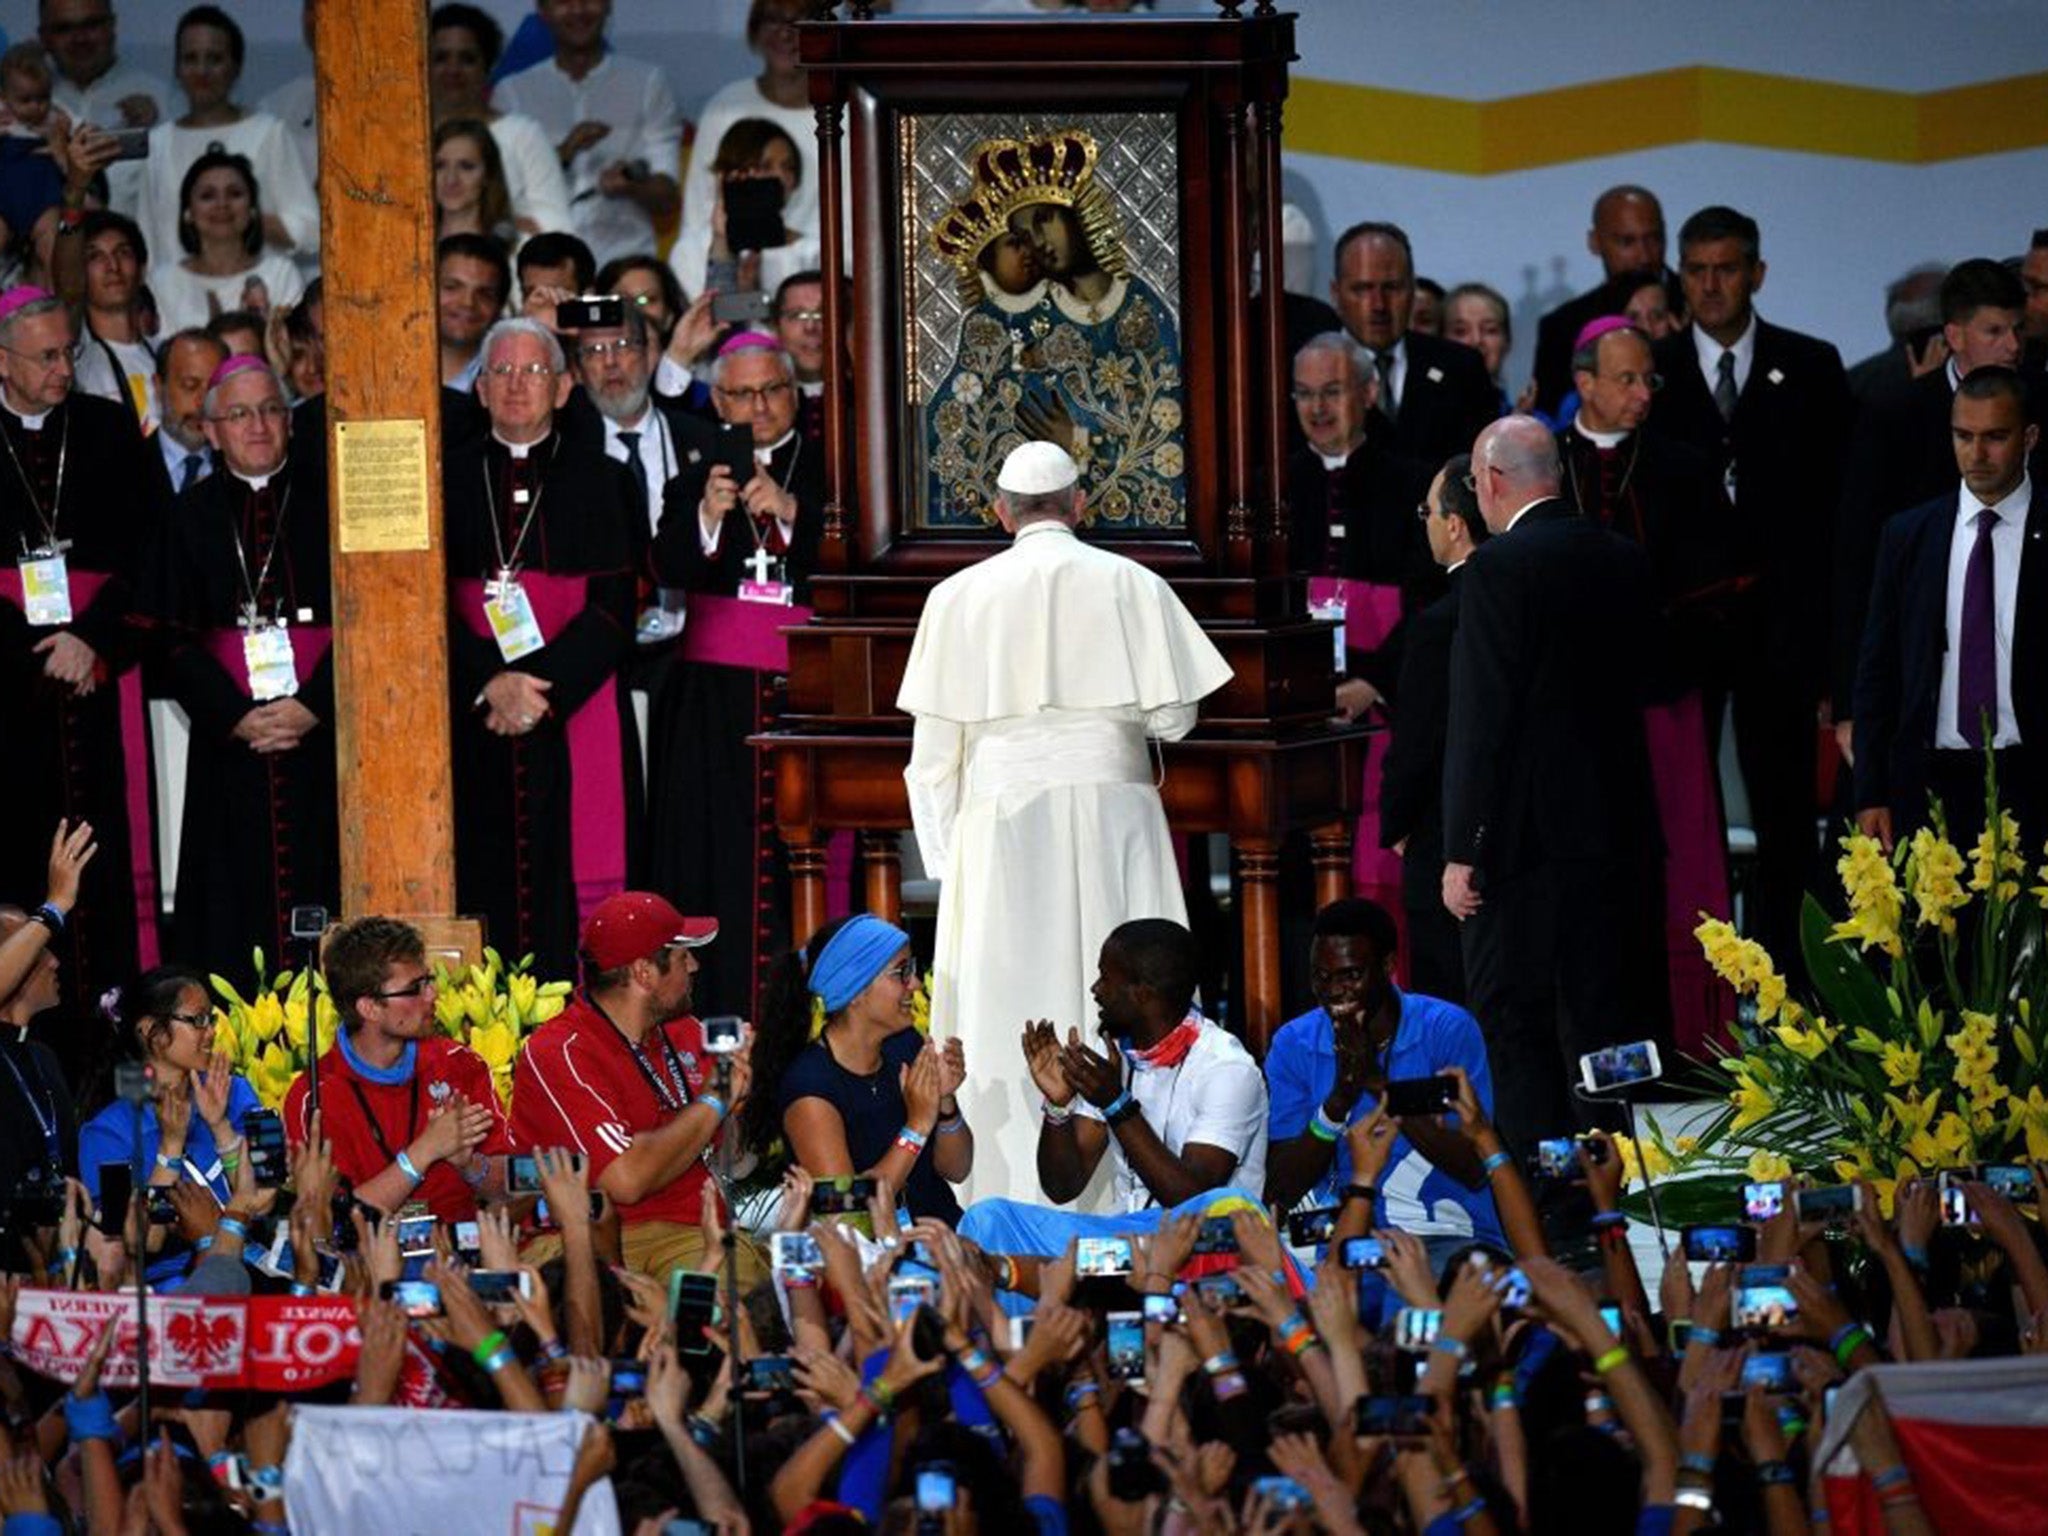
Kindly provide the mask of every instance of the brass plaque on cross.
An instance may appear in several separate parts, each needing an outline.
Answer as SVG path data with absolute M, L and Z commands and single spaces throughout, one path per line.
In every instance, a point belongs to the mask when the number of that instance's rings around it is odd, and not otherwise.
M 418 551 L 430 548 L 426 423 L 419 419 L 337 422 L 333 442 L 340 548 L 343 554 L 395 551 Z

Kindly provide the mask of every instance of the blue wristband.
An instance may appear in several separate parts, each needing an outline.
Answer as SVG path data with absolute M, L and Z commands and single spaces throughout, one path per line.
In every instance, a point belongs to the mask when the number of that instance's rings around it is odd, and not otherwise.
M 1101 1111 L 1102 1117 L 1106 1123 L 1115 1121 L 1117 1117 L 1134 1104 L 1131 1095 L 1125 1089 L 1112 1102 Z
M 69 1437 L 74 1443 L 94 1439 L 118 1442 L 119 1432 L 109 1398 L 103 1388 L 90 1397 L 81 1399 L 71 1392 L 65 1393 L 62 1402 Z
M 1502 1150 L 1488 1156 L 1482 1162 L 1482 1173 L 1489 1177 L 1500 1168 L 1509 1165 L 1512 1161 L 1512 1156 L 1508 1151 Z
M 246 1242 L 248 1235 L 246 1226 L 240 1219 L 222 1215 L 217 1224 L 217 1230 Z
M 402 1149 L 395 1156 L 394 1161 L 401 1171 L 415 1184 L 423 1182 L 424 1175 L 411 1158 L 408 1150 Z
M 718 1120 L 722 1122 L 727 1118 L 730 1112 L 724 1101 L 715 1095 L 709 1094 L 703 1094 L 698 1097 L 697 1102 L 702 1105 L 713 1107 L 717 1115 Z
M 38 915 L 47 918 L 55 934 L 61 934 L 65 929 L 67 922 L 66 914 L 52 903 L 46 901 L 37 908 Z

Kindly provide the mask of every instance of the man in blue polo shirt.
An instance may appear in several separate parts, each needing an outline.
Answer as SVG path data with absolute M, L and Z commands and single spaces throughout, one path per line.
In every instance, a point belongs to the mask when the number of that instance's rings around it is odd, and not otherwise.
M 1309 1194 L 1314 1206 L 1337 1205 L 1352 1177 L 1344 1127 L 1371 1114 L 1388 1080 L 1433 1076 L 1455 1066 L 1464 1068 L 1482 1105 L 1490 1114 L 1493 1096 L 1485 1045 L 1477 1022 L 1462 1006 L 1396 988 L 1391 973 L 1399 936 L 1388 912 L 1368 899 L 1336 901 L 1317 914 L 1310 957 L 1311 989 L 1320 1006 L 1280 1028 L 1264 1061 L 1269 1093 L 1268 1203 L 1291 1210 Z M 1480 1156 L 1448 1116 L 1404 1119 L 1377 1188 L 1376 1226 L 1410 1232 L 1424 1241 L 1434 1260 L 1475 1239 L 1505 1246 Z

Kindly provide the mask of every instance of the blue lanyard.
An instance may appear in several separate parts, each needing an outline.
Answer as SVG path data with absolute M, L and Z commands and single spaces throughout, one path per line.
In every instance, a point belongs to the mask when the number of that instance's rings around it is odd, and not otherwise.
M 46 1092 L 47 1113 L 45 1103 L 38 1100 L 14 1059 L 12 1052 L 0 1052 L 0 1059 L 4 1059 L 31 1108 L 44 1141 L 48 1168 L 53 1171 L 63 1167 L 54 1096 Z

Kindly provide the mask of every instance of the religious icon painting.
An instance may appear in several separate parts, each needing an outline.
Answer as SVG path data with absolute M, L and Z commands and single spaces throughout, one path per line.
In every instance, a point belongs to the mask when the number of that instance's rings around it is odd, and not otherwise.
M 986 533 L 992 526 L 995 473 L 1009 451 L 1023 441 L 1045 438 L 1065 446 L 1081 467 L 1086 521 L 1101 532 L 1184 535 L 1188 520 L 1186 421 L 1180 321 L 1178 155 L 1172 114 L 1091 112 L 1075 114 L 906 113 L 898 141 L 911 208 L 901 239 L 902 283 L 910 315 L 904 373 L 911 441 L 905 464 L 909 525 L 921 531 Z

